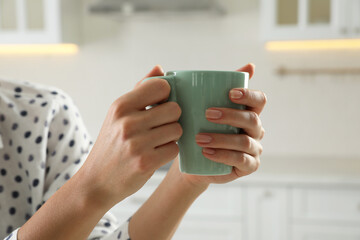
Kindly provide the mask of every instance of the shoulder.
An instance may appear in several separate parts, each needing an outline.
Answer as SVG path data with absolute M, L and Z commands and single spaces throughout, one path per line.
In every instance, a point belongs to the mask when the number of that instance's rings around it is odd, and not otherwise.
M 13 108 L 18 110 L 21 114 L 22 109 L 29 111 L 34 111 L 40 113 L 45 114 L 52 111 L 60 112 L 61 108 L 65 110 L 69 108 L 74 108 L 74 103 L 70 96 L 62 90 L 58 88 L 35 83 L 14 80 L 10 80 L 0 79 L 0 94 L 2 99 L 2 103 L 7 104 L 9 108 Z

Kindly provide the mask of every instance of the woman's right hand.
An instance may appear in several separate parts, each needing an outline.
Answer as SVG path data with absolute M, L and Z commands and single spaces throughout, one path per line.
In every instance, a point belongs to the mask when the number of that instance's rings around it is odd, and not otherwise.
M 96 142 L 86 161 L 80 170 L 81 178 L 85 180 L 86 192 L 92 200 L 108 208 L 121 201 L 141 188 L 157 169 L 170 161 L 176 157 L 179 151 L 176 141 L 182 136 L 182 129 L 179 123 L 177 122 L 181 114 L 181 110 L 178 104 L 174 102 L 166 102 L 158 105 L 146 111 L 144 107 L 162 102 L 168 98 L 170 91 L 170 87 L 166 80 L 160 79 L 152 79 L 140 84 L 138 84 L 135 89 L 120 97 L 111 105 Z M 147 77 L 155 74 L 149 73 Z M 156 72 L 156 66 L 152 72 Z

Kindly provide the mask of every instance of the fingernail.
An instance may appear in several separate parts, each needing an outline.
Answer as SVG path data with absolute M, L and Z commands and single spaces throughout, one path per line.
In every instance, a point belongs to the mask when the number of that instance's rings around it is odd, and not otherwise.
M 234 90 L 234 89 L 230 91 L 230 94 L 231 98 L 235 99 L 239 99 L 242 98 L 243 94 L 242 91 L 238 90 Z
M 212 119 L 217 119 L 221 118 L 222 114 L 222 112 L 218 110 L 208 109 L 210 110 L 206 110 L 206 117 Z
M 208 154 L 212 154 L 211 155 L 215 154 L 215 150 L 210 148 L 203 148 L 203 152 Z
M 195 136 L 195 138 L 196 142 L 201 143 L 210 143 L 212 139 L 212 137 L 208 135 L 199 134 Z

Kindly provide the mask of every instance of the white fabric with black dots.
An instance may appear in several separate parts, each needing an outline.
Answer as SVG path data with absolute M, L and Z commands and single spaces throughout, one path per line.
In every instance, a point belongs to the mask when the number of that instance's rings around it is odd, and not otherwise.
M 92 146 L 91 140 L 78 111 L 71 98 L 60 90 L 26 82 L 0 80 L 0 203 L 0 239 L 17 240 L 17 231 L 66 181 L 70 179 L 83 164 Z M 128 240 L 128 221 L 120 225 L 111 213 L 107 213 L 99 222 L 90 235 L 88 239 L 114 240 L 115 239 Z

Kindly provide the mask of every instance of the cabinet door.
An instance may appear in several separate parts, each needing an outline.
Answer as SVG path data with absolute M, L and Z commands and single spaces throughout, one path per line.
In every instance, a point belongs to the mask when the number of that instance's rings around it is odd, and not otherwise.
M 246 207 L 247 211 L 246 214 L 247 218 L 244 222 L 248 224 L 247 229 L 247 240 L 288 240 L 287 233 L 288 217 L 288 202 L 287 198 L 288 193 L 286 188 L 278 187 L 271 187 L 267 188 L 257 187 L 248 187 L 246 190 Z
M 235 221 L 223 221 L 215 219 L 212 220 L 206 219 L 196 221 L 186 220 L 186 219 L 180 224 L 179 228 L 172 239 L 175 240 L 200 240 L 204 239 L 209 240 L 246 240 L 242 236 L 242 223 Z
M 310 225 L 306 226 L 298 225 L 294 225 L 292 228 L 292 240 L 360 240 L 360 227 L 352 227 L 332 225 L 328 226 L 320 225 Z
M 22 44 L 45 43 L 58 43 L 61 41 L 60 20 L 60 4 L 59 0 L 0 0 L 0 44 L 17 44 L 22 43 Z

